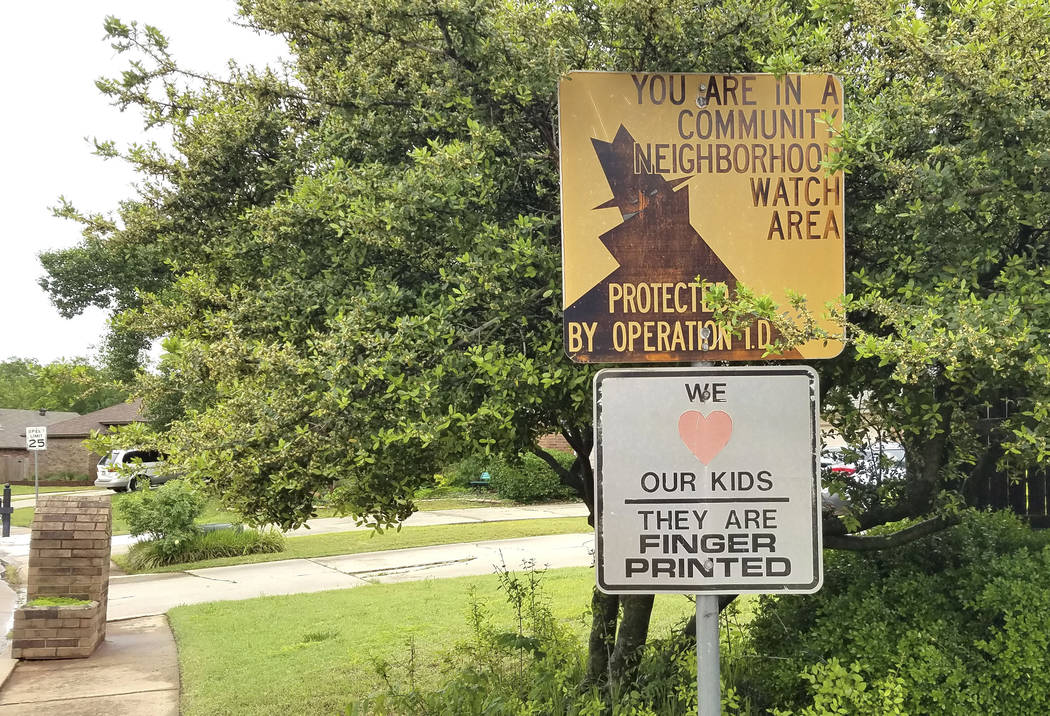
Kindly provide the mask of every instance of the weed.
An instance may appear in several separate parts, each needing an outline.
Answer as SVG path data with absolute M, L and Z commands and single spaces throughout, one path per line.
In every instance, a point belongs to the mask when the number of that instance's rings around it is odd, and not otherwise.
M 3 579 L 13 588 L 17 588 L 23 584 L 23 576 L 19 567 L 14 564 L 5 564 L 3 571 Z
M 69 606 L 84 606 L 90 604 L 90 600 L 65 597 L 38 597 L 27 602 L 25 606 L 30 607 L 46 607 Z

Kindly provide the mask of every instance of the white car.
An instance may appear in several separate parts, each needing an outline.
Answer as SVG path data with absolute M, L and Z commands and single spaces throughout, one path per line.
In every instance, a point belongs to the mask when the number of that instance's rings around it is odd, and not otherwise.
M 844 478 L 850 482 L 875 486 L 887 481 L 903 479 L 906 475 L 905 451 L 902 445 L 894 442 L 870 442 L 858 447 L 850 447 L 826 449 L 821 456 L 822 479 Z M 823 508 L 839 515 L 847 514 L 850 509 L 850 502 L 843 495 L 822 489 Z
M 129 449 L 112 451 L 101 459 L 97 467 L 97 478 L 93 485 L 97 487 L 108 488 L 118 492 L 133 491 L 139 489 L 148 489 L 151 485 L 164 483 L 170 477 L 162 468 L 164 464 L 163 456 L 154 450 Z
M 821 469 L 829 472 L 833 478 L 836 474 L 850 476 L 855 480 L 862 482 L 880 482 L 890 479 L 899 479 L 905 476 L 906 468 L 904 447 L 894 442 L 871 442 L 858 447 L 849 447 L 825 450 L 821 457 Z

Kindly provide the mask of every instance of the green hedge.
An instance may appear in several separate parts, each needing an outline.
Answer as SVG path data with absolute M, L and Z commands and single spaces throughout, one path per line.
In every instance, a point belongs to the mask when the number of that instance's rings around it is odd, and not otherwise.
M 490 485 L 500 498 L 521 502 L 532 502 L 557 499 L 565 499 L 576 495 L 572 489 L 561 485 L 559 477 L 548 464 L 534 454 L 526 453 L 513 459 L 481 455 L 469 457 L 447 468 L 441 476 L 441 484 L 447 486 L 468 487 L 472 481 L 478 481 L 483 472 L 488 472 L 491 478 Z M 570 468 L 576 458 L 572 453 L 554 451 L 550 452 L 563 467 Z
M 801 714 L 1050 714 L 1050 533 L 1033 531 L 1010 514 L 969 513 L 959 526 L 895 550 L 873 553 L 827 552 L 824 589 L 811 597 L 765 597 L 750 628 L 753 655 L 732 664 L 736 687 L 754 713 Z
M 526 454 L 515 460 L 497 459 L 492 462 L 489 471 L 492 477 L 491 484 L 501 498 L 522 502 L 532 502 L 556 499 L 564 499 L 575 495 L 573 490 L 561 484 L 559 477 L 547 463 L 533 454 Z M 571 466 L 574 456 L 557 452 L 553 453 L 564 467 Z
M 491 457 L 480 455 L 475 455 L 464 459 L 446 468 L 441 477 L 440 484 L 444 486 L 457 487 L 469 487 L 471 482 L 479 479 L 481 474 L 489 469 L 489 465 L 492 461 Z

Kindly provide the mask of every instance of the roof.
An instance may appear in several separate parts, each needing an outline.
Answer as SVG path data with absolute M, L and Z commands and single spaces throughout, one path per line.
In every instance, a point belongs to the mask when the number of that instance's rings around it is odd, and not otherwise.
M 92 431 L 103 431 L 112 426 L 145 421 L 141 411 L 142 403 L 140 399 L 127 403 L 121 403 L 96 411 L 59 422 L 49 426 L 48 437 L 89 437 Z
M 76 412 L 55 412 L 47 411 L 43 416 L 36 410 L 0 409 L 0 448 L 7 449 L 26 449 L 25 430 L 28 427 L 49 426 L 56 423 L 79 417 Z

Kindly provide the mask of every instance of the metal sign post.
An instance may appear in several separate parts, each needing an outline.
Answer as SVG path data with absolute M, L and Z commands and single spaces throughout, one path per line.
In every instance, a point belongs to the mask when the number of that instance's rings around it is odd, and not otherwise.
M 696 598 L 696 632 L 698 669 L 697 673 L 698 697 L 698 716 L 721 716 L 720 667 L 719 601 L 717 596 L 698 594 Z
M 696 620 L 695 632 L 697 647 L 698 716 L 720 716 L 721 710 L 719 602 L 718 596 L 698 594 L 695 597 Z M 699 361 L 692 364 L 697 368 L 710 368 L 714 364 L 708 361 Z M 705 339 L 703 349 L 709 348 Z
M 38 451 L 47 450 L 47 429 L 45 425 L 38 427 L 26 427 L 26 439 L 27 449 L 33 452 L 34 458 L 34 475 L 35 499 L 39 501 Z

